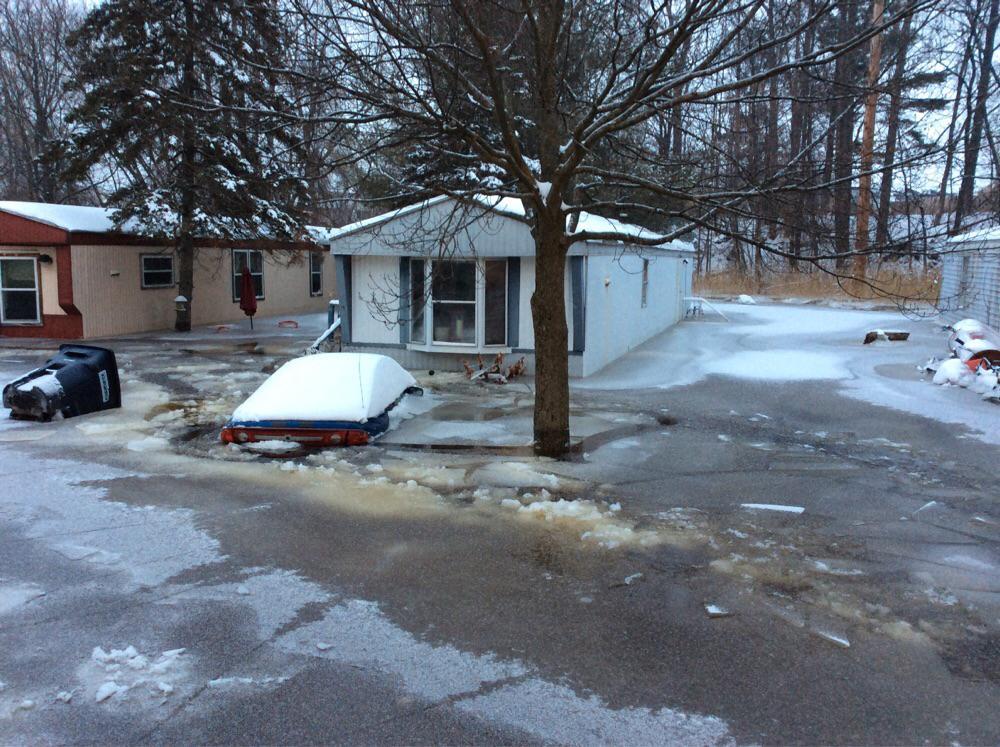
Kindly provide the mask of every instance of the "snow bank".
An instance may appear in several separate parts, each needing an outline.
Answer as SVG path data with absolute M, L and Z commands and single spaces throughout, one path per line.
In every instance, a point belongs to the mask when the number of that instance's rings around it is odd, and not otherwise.
M 381 414 L 410 387 L 416 385 L 416 380 L 392 359 L 381 355 L 348 353 L 325 353 L 294 359 L 283 365 L 254 392 L 233 414 L 233 423 L 282 420 L 364 422 Z

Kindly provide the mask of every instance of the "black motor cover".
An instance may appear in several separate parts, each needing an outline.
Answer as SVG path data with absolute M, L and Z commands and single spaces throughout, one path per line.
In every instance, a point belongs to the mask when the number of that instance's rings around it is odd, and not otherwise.
M 121 393 L 116 358 L 112 351 L 104 348 L 75 344 L 60 345 L 58 354 L 49 359 L 43 366 L 7 384 L 3 390 L 3 406 L 10 408 L 12 417 L 47 421 L 59 413 L 66 418 L 121 407 Z

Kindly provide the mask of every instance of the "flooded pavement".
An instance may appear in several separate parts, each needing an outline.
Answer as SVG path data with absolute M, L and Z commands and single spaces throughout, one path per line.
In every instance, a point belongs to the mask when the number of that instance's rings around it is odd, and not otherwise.
M 531 380 L 481 387 L 452 374 L 417 375 L 427 395 L 405 400 L 389 433 L 374 446 L 319 452 L 256 453 L 220 444 L 217 433 L 229 414 L 276 366 L 304 346 L 285 333 L 254 340 L 201 337 L 173 349 L 155 340 L 116 341 L 126 402 L 123 410 L 44 425 L 0 422 L 0 737 L 3 741 L 743 743 L 997 742 L 999 592 L 996 448 L 965 429 L 848 397 L 826 379 L 768 382 L 715 374 L 668 388 L 574 390 L 572 457 L 559 463 L 530 456 Z M 0 349 L 2 379 L 43 361 L 42 350 Z M 898 348 L 881 347 L 870 364 L 899 372 Z M 915 361 L 934 340 L 929 332 L 908 348 Z

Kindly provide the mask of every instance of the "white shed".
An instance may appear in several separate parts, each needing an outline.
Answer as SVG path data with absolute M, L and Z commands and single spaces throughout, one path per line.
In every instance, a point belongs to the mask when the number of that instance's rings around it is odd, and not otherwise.
M 948 322 L 971 317 L 995 327 L 1000 325 L 1000 228 L 994 227 L 958 235 L 947 240 L 942 251 L 942 274 L 938 305 Z
M 525 356 L 529 369 L 533 369 L 534 344 L 530 300 L 535 287 L 534 245 L 519 199 L 480 197 L 471 206 L 448 197 L 439 197 L 333 230 L 327 240 L 335 262 L 342 309 L 342 341 L 345 350 L 376 352 L 391 356 L 409 368 L 455 369 L 478 354 L 491 358 L 499 352 L 513 359 Z M 691 295 L 694 248 L 678 240 L 654 248 L 623 242 L 585 241 L 572 244 L 566 268 L 567 321 L 569 326 L 569 364 L 571 376 L 589 376 L 682 318 L 685 311 L 684 298 Z M 582 212 L 575 231 L 616 231 L 631 237 L 653 237 L 653 231 Z

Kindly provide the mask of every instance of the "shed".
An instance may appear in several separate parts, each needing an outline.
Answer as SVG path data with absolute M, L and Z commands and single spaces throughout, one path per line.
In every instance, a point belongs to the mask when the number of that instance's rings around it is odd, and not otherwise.
M 409 368 L 460 369 L 461 361 L 501 354 L 515 358 L 525 357 L 529 369 L 533 368 L 534 342 L 530 300 L 535 288 L 535 248 L 520 200 L 483 196 L 466 203 L 444 195 L 333 230 L 326 239 L 334 258 L 342 307 L 342 341 L 344 349 L 388 354 Z M 580 241 L 570 247 L 565 277 L 569 367 L 571 376 L 589 376 L 682 318 L 691 288 L 694 250 L 688 243 L 675 241 L 652 247 L 626 241 Z M 634 239 L 658 237 L 649 229 L 582 212 L 574 231 L 615 232 Z
M 938 307 L 947 321 L 954 321 L 963 318 L 974 318 L 994 327 L 1000 326 L 1000 226 L 972 231 L 952 237 L 945 242 L 941 256 L 942 268 Z
M 176 260 L 173 248 L 127 227 L 116 231 L 109 210 L 98 207 L 0 201 L 0 337 L 94 338 L 171 328 L 175 318 Z M 324 312 L 335 287 L 332 262 L 323 262 L 326 252 L 314 241 L 280 242 L 269 240 L 230 242 L 208 239 L 196 239 L 193 312 L 193 324 L 212 324 L 240 320 L 238 279 L 244 266 L 249 266 L 258 289 L 259 313 L 276 315 Z

